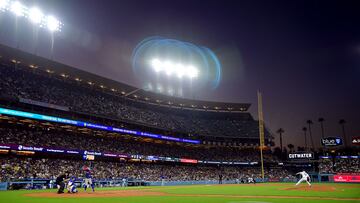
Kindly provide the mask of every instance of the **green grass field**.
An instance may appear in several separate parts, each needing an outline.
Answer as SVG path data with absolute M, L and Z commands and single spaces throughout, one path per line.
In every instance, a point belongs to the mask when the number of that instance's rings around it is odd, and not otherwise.
M 261 202 L 282 203 L 286 202 L 301 203 L 323 202 L 324 203 L 338 203 L 342 202 L 351 203 L 360 203 L 360 184 L 315 184 L 311 189 L 303 185 L 299 188 L 294 188 L 292 184 L 282 183 L 270 184 L 242 185 L 204 185 L 182 186 L 146 187 L 112 188 L 99 188 L 94 194 L 90 192 L 86 193 L 80 189 L 79 194 L 68 194 L 60 195 L 54 194 L 56 190 L 20 191 L 6 191 L 0 192 L 0 202 L 9 203 L 59 203 L 63 202 L 74 203 L 101 203 L 99 202 L 113 203 L 117 202 L 124 203 L 252 203 Z

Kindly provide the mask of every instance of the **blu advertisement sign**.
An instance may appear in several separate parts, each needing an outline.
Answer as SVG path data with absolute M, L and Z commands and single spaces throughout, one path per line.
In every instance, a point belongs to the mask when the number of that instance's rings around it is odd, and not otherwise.
M 321 140 L 321 144 L 324 146 L 338 146 L 342 145 L 342 139 L 338 137 L 328 137 L 326 138 L 322 138 Z

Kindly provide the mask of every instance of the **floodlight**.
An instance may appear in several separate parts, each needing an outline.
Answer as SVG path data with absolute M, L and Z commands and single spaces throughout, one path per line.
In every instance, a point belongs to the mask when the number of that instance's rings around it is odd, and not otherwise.
M 160 60 L 158 59 L 153 59 L 151 62 L 151 64 L 153 68 L 156 72 L 158 72 L 162 70 L 162 64 Z
M 31 21 L 32 22 L 36 24 L 40 24 L 44 16 L 43 14 L 38 8 L 34 7 L 30 9 L 29 12 L 29 18 Z
M 175 72 L 176 70 L 176 73 L 179 78 L 182 78 L 185 73 L 184 71 L 185 67 L 181 64 L 177 64 L 176 67 Z
M 23 16 L 24 14 L 24 7 L 20 2 L 16 1 L 17 2 L 13 2 L 11 5 L 11 11 L 17 16 Z
M 47 27 L 51 32 L 58 31 L 60 28 L 60 23 L 56 18 L 52 16 L 48 16 L 47 19 L 47 23 L 46 21 Z
M 0 10 L 5 10 L 7 7 L 9 3 L 9 0 L 0 0 Z
M 190 78 L 194 78 L 198 77 L 199 71 L 199 70 L 192 65 L 184 65 L 180 63 L 176 63 L 176 64 L 168 60 L 166 61 L 160 61 L 160 60 L 156 58 L 151 61 L 151 65 L 155 72 L 164 72 L 169 76 L 173 74 L 173 73 L 178 76 L 177 77 L 181 79 L 184 76 L 186 76 Z
M 174 64 L 170 61 L 165 61 L 164 63 L 164 67 L 165 71 L 168 76 L 171 75 L 174 69 Z
M 191 78 L 196 78 L 197 77 L 199 72 L 195 67 L 190 65 L 190 66 L 187 67 L 187 75 Z

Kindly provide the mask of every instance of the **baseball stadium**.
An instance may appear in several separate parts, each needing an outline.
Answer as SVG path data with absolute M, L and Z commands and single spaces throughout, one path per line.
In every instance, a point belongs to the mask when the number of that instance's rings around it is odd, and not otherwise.
M 209 91 L 222 85 L 223 60 L 207 47 L 185 41 L 162 37 L 147 37 L 132 47 L 129 67 L 142 81 L 143 87 L 136 86 L 76 67 L 56 59 L 54 38 L 70 34 L 66 22 L 61 22 L 52 16 L 46 16 L 26 2 L 3 0 L 0 5 L 0 29 L 11 24 L 3 22 L 16 17 L 16 33 L 24 32 L 18 26 L 29 22 L 38 29 L 48 30 L 52 36 L 51 57 L 46 57 L 34 52 L 21 49 L 21 40 L 15 42 L 15 47 L 1 41 L 0 49 L 0 201 L 13 203 L 28 202 L 37 203 L 84 202 L 160 203 L 165 202 L 192 203 L 205 202 L 212 203 L 280 203 L 287 202 L 360 203 L 360 138 L 345 133 L 345 120 L 339 120 L 343 135 L 327 137 L 324 132 L 324 118 L 318 119 L 322 131 L 318 143 L 312 130 L 314 123 L 310 120 L 306 121 L 299 140 L 295 139 L 283 144 L 284 129 L 280 128 L 274 134 L 264 117 L 262 92 L 257 91 L 257 102 L 227 102 L 197 98 L 197 91 Z M 0 38 L 9 33 L 0 31 Z M 172 88 L 165 89 L 171 82 Z M 182 96 L 190 91 L 189 97 Z M 167 58 L 175 58 L 173 63 Z M 173 76 L 178 79 L 168 79 Z

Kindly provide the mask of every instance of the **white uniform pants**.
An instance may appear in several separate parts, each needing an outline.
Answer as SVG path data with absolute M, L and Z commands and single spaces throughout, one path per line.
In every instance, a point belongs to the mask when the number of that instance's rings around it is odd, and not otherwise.
M 311 186 L 311 184 L 308 180 L 308 178 L 301 178 L 296 184 L 296 186 L 300 184 L 302 182 L 306 181 L 309 186 Z M 309 179 L 310 181 L 310 178 Z

